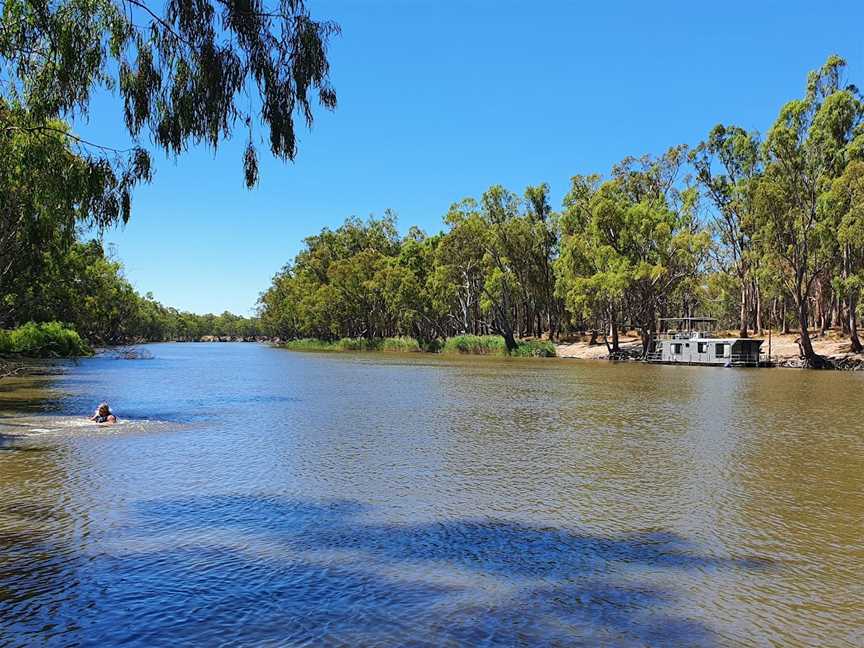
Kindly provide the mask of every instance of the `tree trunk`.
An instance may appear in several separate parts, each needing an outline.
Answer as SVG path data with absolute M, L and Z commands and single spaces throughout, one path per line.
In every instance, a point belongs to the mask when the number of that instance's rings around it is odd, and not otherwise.
M 514 351 L 518 346 L 512 331 L 505 331 L 502 335 L 505 341 L 505 345 L 508 352 Z
M 617 319 L 614 312 L 611 321 L 611 333 L 612 341 L 611 352 L 620 352 L 619 339 L 619 332 L 618 328 Z
M 747 288 L 745 280 L 740 280 L 740 300 L 739 323 L 739 336 L 745 339 L 748 335 L 747 316 Z
M 857 323 L 856 312 L 857 300 L 851 296 L 848 299 L 848 322 L 849 334 L 851 345 L 851 351 L 855 353 L 861 353 L 864 349 L 858 335 L 857 328 Z
M 646 358 L 649 350 L 650 341 L 651 337 L 651 332 L 650 328 L 640 328 L 640 335 L 642 346 L 642 359 Z
M 761 336 L 763 328 L 762 311 L 761 292 L 757 281 L 754 281 L 755 309 L 755 328 L 758 333 L 756 334 Z
M 818 363 L 817 356 L 813 349 L 808 327 L 809 321 L 809 317 L 807 299 L 806 295 L 799 299 L 798 310 L 798 316 L 800 331 L 799 345 L 802 357 L 810 364 L 815 367 Z

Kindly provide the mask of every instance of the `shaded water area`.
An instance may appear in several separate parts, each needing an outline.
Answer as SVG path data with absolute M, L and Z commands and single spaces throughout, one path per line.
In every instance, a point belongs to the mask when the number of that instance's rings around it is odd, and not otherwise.
M 863 646 L 864 637 L 864 376 L 852 374 L 428 356 L 294 353 L 251 344 L 149 346 L 156 359 L 132 362 L 98 357 L 64 368 L 62 375 L 0 381 L 0 645 L 453 646 Z M 124 422 L 101 428 L 81 421 L 101 399 L 108 399 Z

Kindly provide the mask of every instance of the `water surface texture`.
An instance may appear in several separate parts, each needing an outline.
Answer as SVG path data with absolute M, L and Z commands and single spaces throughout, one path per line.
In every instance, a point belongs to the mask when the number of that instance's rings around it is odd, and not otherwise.
M 156 359 L 135 361 L 95 358 L 64 368 L 62 374 L 0 383 L 0 645 L 261 646 L 863 646 L 864 633 L 864 376 L 855 374 L 400 355 L 294 353 L 252 344 L 150 345 Z M 81 420 L 106 398 L 124 422 L 100 428 Z

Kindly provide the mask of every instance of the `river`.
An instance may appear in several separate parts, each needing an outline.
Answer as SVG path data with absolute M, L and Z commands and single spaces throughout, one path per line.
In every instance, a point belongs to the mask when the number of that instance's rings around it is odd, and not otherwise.
M 653 366 L 596 362 L 445 357 L 428 355 L 295 353 L 254 344 L 148 344 L 154 359 L 133 361 L 99 357 L 64 367 L 59 375 L 0 381 L 0 645 L 259 646 L 863 646 L 864 631 L 864 376 L 852 373 Z M 111 428 L 81 421 L 105 398 L 123 421 Z

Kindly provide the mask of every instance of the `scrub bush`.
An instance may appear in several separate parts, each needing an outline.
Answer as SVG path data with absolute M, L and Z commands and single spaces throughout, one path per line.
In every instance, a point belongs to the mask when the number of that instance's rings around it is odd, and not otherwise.
M 31 322 L 9 331 L 3 331 L 0 335 L 0 353 L 13 354 L 28 357 L 40 358 L 61 357 L 75 357 L 91 355 L 92 351 L 76 331 L 58 322 L 36 323 Z

